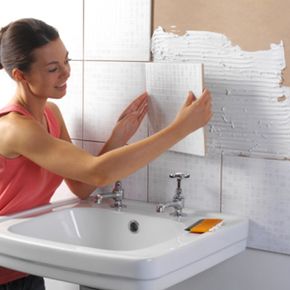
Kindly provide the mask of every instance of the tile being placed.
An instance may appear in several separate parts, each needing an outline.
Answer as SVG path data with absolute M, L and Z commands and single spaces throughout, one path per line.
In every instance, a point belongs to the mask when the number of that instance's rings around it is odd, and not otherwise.
M 0 27 L 18 19 L 30 17 L 42 20 L 55 27 L 59 32 L 61 38 L 66 46 L 67 49 L 70 53 L 70 57 L 74 59 L 82 59 L 83 35 L 83 0 L 73 0 L 75 1 L 65 0 L 60 1 L 56 0 L 45 1 L 33 0 L 20 1 L 18 0 L 10 0 L 5 2 L 5 8 L 4 6 L 0 21 Z M 65 22 L 64 19 L 64 13 L 65 15 Z
M 147 167 L 144 167 L 127 177 L 122 180 L 121 179 L 123 189 L 124 189 L 125 198 L 135 200 L 143 201 L 147 201 Z M 91 142 L 84 142 L 84 149 L 92 154 L 97 155 L 100 151 L 104 144 L 103 143 Z M 95 191 L 102 192 L 111 192 L 114 185 L 114 184 L 101 188 L 99 188 Z
M 68 130 L 71 137 L 77 139 L 82 139 L 83 135 L 82 129 L 83 123 L 83 110 L 82 87 L 82 61 L 71 61 L 71 74 L 70 78 L 67 83 L 67 91 L 66 95 L 62 98 L 57 100 L 56 99 L 52 100 L 54 102 L 58 105 L 61 111 Z
M 283 160 L 271 160 L 231 156 L 224 156 L 223 160 L 222 181 L 222 208 L 223 212 L 245 216 L 250 219 L 250 226 L 248 246 L 253 248 L 283 253 L 290 254 L 290 229 L 289 225 L 290 217 L 290 196 L 289 192 L 290 184 L 289 174 L 290 166 L 290 162 Z
M 190 178 L 182 181 L 181 185 L 185 199 L 185 206 L 191 208 L 199 210 L 220 211 L 220 157 L 215 156 L 199 157 L 186 154 L 171 152 L 167 152 L 163 154 L 149 165 L 149 202 L 164 202 L 172 200 L 177 186 L 177 180 L 169 178 L 169 174 L 177 172 L 188 173 L 190 174 Z
M 146 61 L 150 60 L 151 15 L 151 0 L 105 0 L 86 0 L 85 3 L 85 60 L 115 60 Z

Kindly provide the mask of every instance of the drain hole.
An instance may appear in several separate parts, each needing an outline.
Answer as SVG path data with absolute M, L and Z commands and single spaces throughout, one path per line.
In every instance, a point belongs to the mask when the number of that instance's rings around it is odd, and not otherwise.
M 132 220 L 131 222 L 130 220 L 128 227 L 129 225 L 129 230 L 133 233 L 137 233 L 139 230 L 139 224 L 136 220 Z

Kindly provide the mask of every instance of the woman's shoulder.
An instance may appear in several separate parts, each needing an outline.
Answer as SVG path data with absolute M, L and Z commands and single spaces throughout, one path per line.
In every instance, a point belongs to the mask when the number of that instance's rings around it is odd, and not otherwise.
M 27 117 L 16 112 L 11 112 L 6 114 L 0 118 L 0 134 L 1 138 L 0 145 L 0 155 L 7 157 L 14 157 L 18 155 L 13 149 L 15 144 L 20 140 L 25 140 L 27 135 L 30 134 L 30 131 L 33 130 L 33 124 L 35 123 L 33 119 Z
M 57 104 L 53 102 L 47 102 L 46 104 L 46 108 L 50 109 L 53 113 L 57 114 L 61 114 L 60 110 Z

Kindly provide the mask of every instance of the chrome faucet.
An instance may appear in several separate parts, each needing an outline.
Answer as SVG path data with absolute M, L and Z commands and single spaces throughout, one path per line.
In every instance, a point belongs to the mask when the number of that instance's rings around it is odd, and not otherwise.
M 112 206 L 111 207 L 119 209 L 126 207 L 127 206 L 123 204 L 124 192 L 123 188 L 122 187 L 121 181 L 116 181 L 116 182 L 112 191 L 113 192 L 104 193 L 100 193 L 94 196 L 96 204 L 101 204 L 103 200 L 103 199 L 107 199 L 109 198 L 113 199 L 114 202 Z
M 166 208 L 170 208 L 170 207 L 174 208 L 175 211 L 171 213 L 171 215 L 179 217 L 181 216 L 185 216 L 185 215 L 182 211 L 184 207 L 184 196 L 182 195 L 181 180 L 187 178 L 191 177 L 190 176 L 189 174 L 179 173 L 169 174 L 170 179 L 171 178 L 176 178 L 177 180 L 177 186 L 175 194 L 172 200 L 163 204 L 162 203 L 157 205 L 156 210 L 158 212 L 164 212 Z

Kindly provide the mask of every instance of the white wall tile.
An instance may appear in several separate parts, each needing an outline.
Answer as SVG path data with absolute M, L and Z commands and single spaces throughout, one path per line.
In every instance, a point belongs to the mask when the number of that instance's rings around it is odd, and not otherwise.
M 108 0 L 104 1 L 100 0 L 85 0 L 85 59 L 102 60 L 127 60 L 148 61 L 150 57 L 151 3 L 151 0 Z
M 33 0 L 20 1 L 18 0 L 10 0 L 5 2 L 5 4 L 1 9 L 0 27 L 5 25 L 20 18 L 36 18 L 42 20 L 55 27 L 59 32 L 61 37 L 70 53 L 70 57 L 74 59 L 80 59 L 82 56 L 82 43 L 83 15 L 82 0 L 73 0 L 75 1 L 65 0 L 60 1 L 56 0 L 45 1 Z
M 16 84 L 8 75 L 4 70 L 3 68 L 1 71 L 0 69 L 0 86 L 1 90 L 0 103 L 0 108 L 4 107 L 14 95 L 15 93 L 16 88 Z
M 83 137 L 83 99 L 82 94 L 83 78 L 82 61 L 71 61 L 71 75 L 68 81 L 67 86 L 67 92 L 65 96 L 61 99 L 57 100 L 51 100 L 58 105 L 61 111 L 68 130 L 71 138 L 80 139 Z
M 185 198 L 185 206 L 197 209 L 213 211 L 220 211 L 220 158 L 214 157 L 198 157 L 185 154 L 170 152 L 166 152 L 149 165 L 149 202 L 163 202 L 172 200 L 177 184 L 176 180 L 168 177 L 170 173 L 178 172 L 189 173 L 191 177 L 182 181 L 182 187 Z
M 117 120 L 123 111 L 133 99 L 145 91 L 145 75 L 144 64 L 140 63 L 108 62 L 85 62 L 85 68 L 84 91 L 84 137 L 86 140 L 99 141 L 103 142 L 108 139 L 115 125 Z M 146 119 L 143 123 L 131 141 L 137 140 L 146 136 L 147 136 L 147 130 Z
M 130 199 L 143 201 L 147 201 L 147 167 L 145 167 L 137 171 L 121 181 L 124 189 L 125 198 Z M 92 154 L 97 155 L 103 146 L 103 143 L 91 142 L 84 142 L 84 149 Z M 98 192 L 108 192 L 112 191 L 113 185 L 112 183 L 112 185 L 97 189 Z
M 249 247 L 290 254 L 290 230 L 289 226 L 290 216 L 290 193 L 289 195 L 290 182 L 289 175 L 290 165 L 290 161 L 270 160 L 230 156 L 224 156 L 223 161 L 222 188 L 222 208 L 223 212 L 231 213 L 248 217 L 250 218 L 250 227 L 248 245 Z

